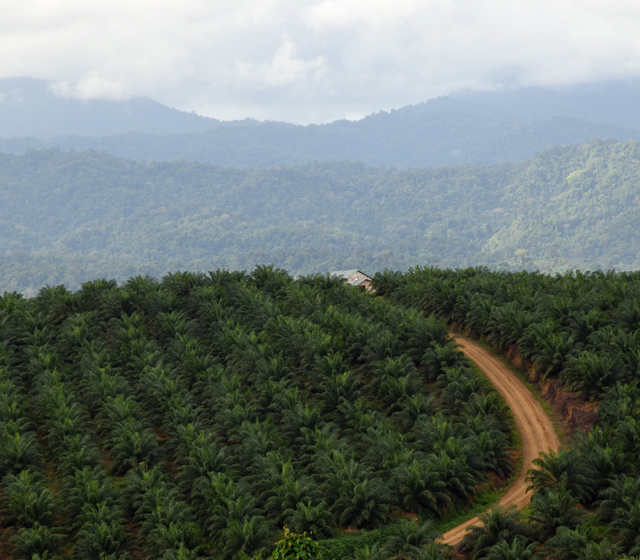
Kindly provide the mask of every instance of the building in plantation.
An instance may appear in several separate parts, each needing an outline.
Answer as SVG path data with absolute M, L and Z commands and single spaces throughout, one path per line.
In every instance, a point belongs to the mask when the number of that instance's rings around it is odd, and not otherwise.
M 359 287 L 365 289 L 367 292 L 372 290 L 371 284 L 372 282 L 372 277 L 358 269 L 353 269 L 351 270 L 343 270 L 330 272 L 330 276 L 343 279 L 344 283 L 353 287 Z

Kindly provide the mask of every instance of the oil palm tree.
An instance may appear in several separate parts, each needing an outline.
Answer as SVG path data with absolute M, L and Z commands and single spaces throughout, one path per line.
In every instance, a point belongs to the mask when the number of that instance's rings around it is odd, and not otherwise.
M 524 522 L 519 511 L 515 507 L 507 508 L 500 506 L 480 515 L 480 524 L 472 526 L 461 543 L 464 549 L 471 552 L 471 559 L 476 560 L 486 557 L 490 549 L 502 539 L 509 545 L 516 537 L 527 541 L 531 536 L 532 531 Z
M 428 521 L 421 523 L 406 519 L 403 519 L 392 526 L 389 535 L 385 541 L 382 549 L 386 557 L 393 558 L 400 560 L 413 560 L 420 557 L 421 550 L 428 544 L 432 542 L 440 535 L 432 521 Z

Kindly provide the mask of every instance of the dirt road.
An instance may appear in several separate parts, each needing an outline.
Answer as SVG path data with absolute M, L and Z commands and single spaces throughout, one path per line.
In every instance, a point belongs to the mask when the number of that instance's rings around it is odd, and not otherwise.
M 512 412 L 523 442 L 524 467 L 519 477 L 499 502 L 503 506 L 514 505 L 520 509 L 530 502 L 530 494 L 526 493 L 526 484 L 524 480 L 527 471 L 531 466 L 531 461 L 538 456 L 540 452 L 558 448 L 560 443 L 551 420 L 523 382 L 510 371 L 501 361 L 488 351 L 464 337 L 457 336 L 456 340 L 464 354 L 475 363 L 502 396 Z M 440 542 L 455 545 L 462 539 L 468 527 L 479 523 L 479 519 L 475 517 L 444 534 Z

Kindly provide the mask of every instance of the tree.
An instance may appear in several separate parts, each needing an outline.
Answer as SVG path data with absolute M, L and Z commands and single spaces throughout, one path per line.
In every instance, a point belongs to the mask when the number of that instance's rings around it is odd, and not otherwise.
M 410 520 L 405 519 L 396 523 L 392 528 L 388 537 L 385 541 L 382 549 L 386 556 L 400 560 L 411 560 L 419 558 L 421 550 L 429 543 L 435 540 L 440 534 L 436 529 L 432 521 L 428 521 L 420 524 Z
M 532 463 L 536 467 L 529 470 L 525 479 L 529 484 L 526 491 L 541 492 L 548 490 L 556 491 L 562 488 L 569 490 L 576 496 L 580 496 L 587 492 L 587 480 L 583 471 L 582 460 L 575 450 L 560 449 L 541 453 L 540 457 L 533 459 Z
M 508 545 L 518 538 L 525 542 L 531 537 L 531 530 L 522 520 L 520 512 L 513 507 L 509 508 L 498 507 L 482 514 L 479 517 L 481 524 L 472 526 L 463 539 L 462 544 L 463 548 L 472 553 L 471 558 L 475 560 L 486 557 L 490 549 L 502 540 Z
M 487 560 L 540 560 L 544 557 L 542 553 L 536 553 L 537 542 L 527 545 L 525 541 L 516 538 L 509 544 L 503 538 L 489 550 L 486 556 Z
M 532 512 L 530 519 L 534 522 L 538 535 L 542 540 L 546 540 L 555 535 L 557 529 L 562 526 L 574 529 L 583 522 L 585 515 L 585 511 L 577 507 L 577 500 L 573 497 L 572 492 L 561 487 L 557 491 L 551 490 L 547 490 L 534 494 L 532 502 Z
M 291 532 L 285 525 L 283 538 L 276 543 L 276 547 L 271 556 L 271 560 L 323 560 L 318 543 L 304 533 L 300 534 Z

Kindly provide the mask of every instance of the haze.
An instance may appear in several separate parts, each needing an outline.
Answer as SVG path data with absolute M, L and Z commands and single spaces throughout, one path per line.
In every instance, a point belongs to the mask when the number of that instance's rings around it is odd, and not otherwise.
M 360 117 L 372 112 L 422 102 L 432 97 L 466 89 L 487 90 L 535 85 L 557 87 L 638 76 L 640 72 L 640 40 L 636 32 L 640 23 L 640 3 L 628 1 L 579 0 L 514 2 L 506 0 L 320 0 L 160 1 L 43 1 L 4 2 L 0 31 L 0 77 L 25 76 L 47 79 L 57 94 L 84 99 L 148 96 L 170 106 L 222 119 L 253 118 L 305 123 Z

